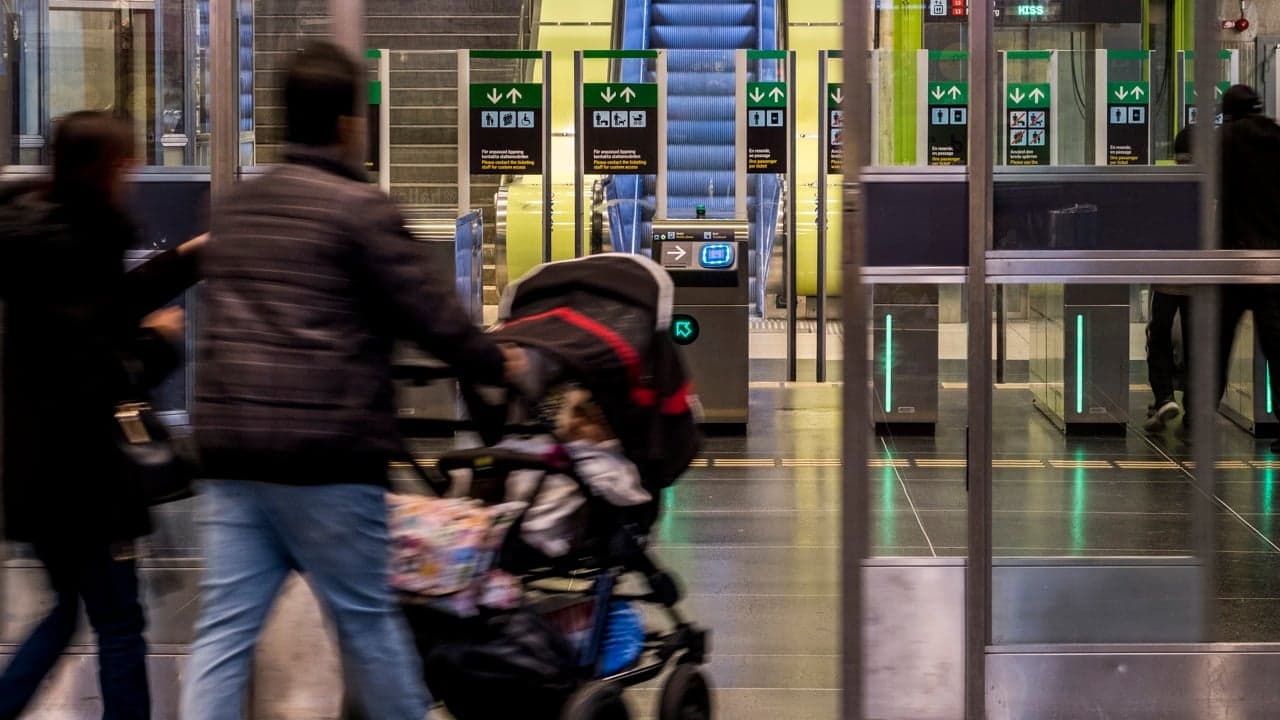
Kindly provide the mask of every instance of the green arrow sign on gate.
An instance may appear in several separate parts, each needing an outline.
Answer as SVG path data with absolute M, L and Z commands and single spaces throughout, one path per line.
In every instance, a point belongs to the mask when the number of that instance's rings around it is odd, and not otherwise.
M 930 82 L 928 86 L 928 105 L 967 105 L 968 99 L 968 84 L 964 82 Z
M 1149 97 L 1149 84 L 1145 81 L 1130 81 L 1126 82 L 1108 82 L 1107 100 L 1109 104 L 1122 104 L 1126 105 L 1147 104 Z
M 1049 107 L 1050 97 L 1050 85 L 1046 83 L 1008 83 L 1007 88 L 1006 99 L 1008 108 L 1042 108 Z
M 842 87 L 842 83 L 829 83 L 827 91 L 828 106 L 834 108 L 839 107 L 843 101 L 844 97 Z
M 749 108 L 786 107 L 786 83 L 780 82 L 749 82 L 747 89 L 747 104 Z
M 1184 97 L 1186 103 L 1193 103 L 1198 97 L 1198 93 L 1193 82 L 1185 83 Z M 1215 84 L 1215 102 L 1221 102 L 1226 91 L 1230 86 L 1230 82 L 1220 82 Z
M 472 108 L 540 108 L 542 104 L 542 85 L 535 83 L 472 83 L 470 87 L 470 101 Z
M 656 83 L 583 83 L 583 106 L 591 108 L 656 108 L 658 104 L 658 92 Z

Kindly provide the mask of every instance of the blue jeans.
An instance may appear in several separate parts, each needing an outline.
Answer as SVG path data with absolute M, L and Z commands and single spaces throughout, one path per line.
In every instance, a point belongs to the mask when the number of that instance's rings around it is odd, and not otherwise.
M 294 486 L 247 481 L 214 480 L 204 484 L 200 516 L 206 560 L 199 619 L 182 698 L 182 720 L 238 720 L 249 677 L 254 646 L 276 596 L 290 571 L 301 572 L 336 627 L 346 676 L 354 685 L 354 694 L 369 716 L 381 720 L 423 720 L 430 706 L 420 663 L 388 584 L 389 545 L 384 492 L 380 488 L 362 485 Z
M 56 599 L 54 607 L 22 645 L 0 677 L 0 720 L 16 719 L 32 699 L 44 678 L 57 662 L 76 630 L 81 598 L 98 640 L 99 650 L 99 679 L 102 695 L 104 720 L 148 720 L 150 714 L 146 667 L 145 618 L 139 601 L 135 563 L 132 559 L 116 560 L 106 543 L 76 547 L 62 547 L 37 544 L 34 551 L 44 566 Z

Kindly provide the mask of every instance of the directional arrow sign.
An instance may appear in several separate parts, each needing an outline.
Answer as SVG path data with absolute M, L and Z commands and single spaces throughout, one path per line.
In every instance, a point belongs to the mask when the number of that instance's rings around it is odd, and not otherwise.
M 1048 107 L 1050 88 L 1049 83 L 1008 83 L 1007 88 L 1007 104 L 1009 108 L 1041 108 Z
M 968 83 L 962 82 L 930 82 L 929 87 L 929 105 L 967 105 L 968 97 Z
M 681 314 L 673 315 L 671 330 L 673 340 L 680 345 L 688 345 L 696 341 L 700 333 L 700 328 L 696 319 L 689 315 Z
M 784 107 L 786 98 L 786 84 L 779 82 L 750 82 L 747 88 L 748 107 L 758 108 L 765 107 Z
M 611 107 L 656 108 L 658 97 L 657 85 L 653 83 L 583 83 L 583 103 L 585 107 L 603 108 Z
M 828 83 L 828 104 L 831 106 L 838 106 L 842 103 L 844 98 L 841 83 Z
M 1108 98 L 1109 104 L 1146 104 L 1149 94 L 1148 83 L 1144 81 L 1128 81 L 1126 82 L 1114 82 L 1108 83 Z
M 1189 104 L 1194 102 L 1198 97 L 1198 93 L 1193 82 L 1185 82 L 1184 98 L 1184 102 Z M 1215 102 L 1220 102 L 1225 92 L 1230 86 L 1230 82 L 1220 82 L 1215 84 Z
M 470 101 L 473 108 L 499 107 L 504 108 L 540 108 L 542 104 L 542 88 L 540 84 L 530 83 L 475 83 L 470 85 Z
M 684 247 L 677 245 L 667 250 L 665 254 L 670 257 L 674 261 L 679 261 L 684 259 L 688 252 Z

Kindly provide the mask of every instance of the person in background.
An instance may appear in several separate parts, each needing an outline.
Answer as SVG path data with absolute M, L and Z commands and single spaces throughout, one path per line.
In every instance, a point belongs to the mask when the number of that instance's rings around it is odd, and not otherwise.
M 144 490 L 128 481 L 116 441 L 115 407 L 143 386 L 155 384 L 178 366 L 184 315 L 178 308 L 156 310 L 195 282 L 201 237 L 160 255 L 130 272 L 124 272 L 125 250 L 139 245 L 139 234 L 124 208 L 125 176 L 134 163 L 133 133 L 128 123 L 100 112 L 78 112 L 61 119 L 54 131 L 52 181 L 13 186 L 0 194 L 0 296 L 6 315 L 3 343 L 3 488 L 5 536 L 32 545 L 56 598 L 51 610 L 19 648 L 0 677 L 0 720 L 17 719 L 74 635 L 82 602 L 97 639 L 104 720 L 145 720 L 150 717 L 143 607 L 139 600 L 134 541 L 152 531 Z
M 429 703 L 419 662 L 390 589 L 386 491 L 389 462 L 404 453 L 396 428 L 390 362 L 393 340 L 407 338 L 456 369 L 465 380 L 496 386 L 525 374 L 523 352 L 501 348 L 471 324 L 454 296 L 454 281 L 431 277 L 422 266 L 398 208 L 365 176 L 360 155 L 366 128 L 358 110 L 366 69 L 338 46 L 316 42 L 291 59 L 284 83 L 287 142 L 286 161 L 261 178 L 239 184 L 215 212 L 207 254 L 193 419 L 205 475 L 200 518 L 206 555 L 200 612 L 182 698 L 183 720 L 239 719 L 256 641 L 276 596 L 290 572 L 301 572 L 335 626 L 347 679 L 366 715 L 377 720 L 423 720 Z
M 1222 108 L 1220 216 L 1223 248 L 1231 250 L 1280 250 L 1280 158 L 1280 128 L 1274 120 L 1262 114 L 1262 103 L 1255 90 L 1245 85 L 1234 85 L 1224 93 Z M 1259 285 L 1248 284 L 1223 286 L 1218 357 L 1217 399 L 1226 391 L 1230 355 L 1237 327 L 1245 310 L 1252 311 L 1255 335 L 1270 366 L 1272 391 L 1280 390 L 1280 321 L 1280 288 L 1273 284 Z M 1272 452 L 1280 452 L 1280 439 L 1271 446 Z
M 1163 431 L 1169 422 L 1185 411 L 1188 396 L 1184 384 L 1183 406 L 1179 407 L 1175 397 L 1175 389 L 1178 383 L 1178 370 L 1176 366 L 1173 333 L 1175 316 L 1180 324 L 1183 352 L 1183 379 L 1189 376 L 1190 300 L 1189 289 L 1180 286 L 1153 285 L 1151 289 L 1150 320 L 1147 327 L 1147 357 L 1149 382 L 1154 398 L 1144 425 L 1146 432 L 1157 433 Z M 1191 164 L 1192 158 L 1191 151 L 1194 126 L 1187 126 L 1176 135 L 1174 142 L 1175 161 L 1181 165 Z M 1189 427 L 1188 414 L 1184 418 L 1183 427 Z

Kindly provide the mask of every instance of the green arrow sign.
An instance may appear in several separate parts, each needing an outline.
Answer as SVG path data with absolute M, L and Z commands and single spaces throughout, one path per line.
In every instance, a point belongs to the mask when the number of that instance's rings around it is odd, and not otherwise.
M 1008 83 L 1006 97 L 1008 108 L 1046 108 L 1050 106 L 1050 85 L 1046 83 Z
M 1108 83 L 1107 100 L 1109 104 L 1124 104 L 1128 105 L 1139 104 L 1149 104 L 1149 83 L 1145 81 L 1131 81 L 1129 82 L 1114 82 Z
M 696 341 L 700 333 L 700 328 L 696 319 L 690 315 L 678 314 L 673 316 L 671 331 L 673 339 L 678 345 L 688 345 Z
M 786 107 L 786 83 L 780 82 L 749 82 L 747 88 L 747 105 L 752 108 L 771 107 Z
M 540 108 L 542 104 L 542 88 L 540 84 L 532 83 L 478 83 L 470 85 L 470 103 L 473 108 Z
M 828 106 L 833 108 L 840 106 L 844 99 L 842 87 L 842 83 L 829 83 L 827 91 Z
M 583 106 L 590 108 L 656 108 L 658 104 L 658 92 L 656 83 L 583 83 Z
M 1198 97 L 1198 93 L 1193 82 L 1188 82 L 1185 84 L 1184 97 L 1184 102 L 1189 104 L 1195 102 Z M 1220 102 L 1226 91 L 1230 86 L 1230 82 L 1220 82 L 1215 84 L 1215 102 Z
M 928 86 L 928 105 L 968 105 L 968 84 L 964 82 L 930 82 Z

